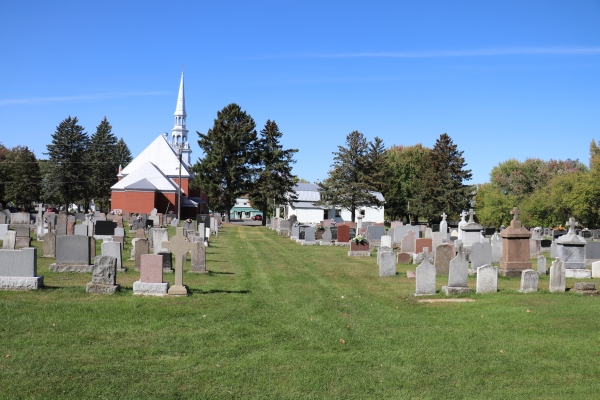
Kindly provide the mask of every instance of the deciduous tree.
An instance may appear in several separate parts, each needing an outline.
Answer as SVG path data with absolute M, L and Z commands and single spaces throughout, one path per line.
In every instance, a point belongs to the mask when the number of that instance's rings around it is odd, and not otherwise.
M 7 151 L 5 158 L 5 198 L 14 204 L 20 206 L 25 209 L 35 201 L 39 201 L 40 197 L 40 189 L 41 177 L 39 165 L 34 153 L 25 146 L 17 146 Z

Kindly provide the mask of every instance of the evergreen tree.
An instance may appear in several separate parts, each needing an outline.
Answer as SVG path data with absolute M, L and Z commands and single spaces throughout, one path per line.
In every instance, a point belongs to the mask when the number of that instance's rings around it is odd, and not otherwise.
M 89 138 L 83 127 L 79 125 L 77 117 L 70 118 L 70 116 L 60 123 L 52 137 L 52 143 L 47 145 L 49 160 L 50 166 L 46 183 L 51 196 L 56 196 L 65 206 L 65 210 L 68 210 L 69 205 L 82 200 L 87 196 L 88 186 L 88 169 L 86 163 L 86 153 L 89 143 Z
M 340 207 L 351 212 L 351 220 L 355 221 L 356 210 L 363 206 L 382 205 L 373 193 L 377 188 L 371 180 L 369 174 L 372 170 L 369 160 L 369 146 L 363 134 L 356 130 L 346 136 L 346 147 L 338 146 L 338 152 L 333 152 L 334 160 L 326 180 L 318 184 L 321 198 L 317 204 L 326 205 L 332 207 Z
M 124 140 L 120 138 L 116 145 L 116 154 L 115 161 L 117 164 L 117 168 L 120 164 L 124 169 L 133 159 L 130 149 L 129 149 Z
M 259 162 L 258 175 L 249 194 L 253 207 L 260 209 L 263 213 L 262 226 L 266 225 L 266 217 L 269 206 L 282 204 L 286 204 L 296 197 L 286 198 L 291 192 L 297 178 L 292 174 L 293 154 L 297 152 L 297 149 L 284 150 L 280 142 L 282 135 L 275 121 L 268 120 L 264 128 L 260 131 L 261 136 L 257 143 L 257 153 L 259 157 Z
M 383 193 L 387 192 L 388 180 L 388 176 L 386 168 L 386 150 L 382 139 L 376 136 L 373 141 L 368 143 L 367 160 L 368 171 L 367 172 L 369 179 L 376 191 Z
M 96 131 L 92 136 L 88 148 L 86 157 L 90 171 L 89 180 L 89 191 L 86 192 L 86 209 L 90 198 L 93 198 L 96 205 L 102 210 L 107 211 L 109 207 L 109 201 L 111 194 L 111 186 L 118 181 L 117 175 L 120 161 L 117 149 L 117 138 L 112 132 L 112 127 L 105 117 L 97 127 Z
M 39 165 L 34 153 L 26 147 L 18 146 L 9 150 L 6 154 L 5 161 L 5 178 L 6 182 L 5 187 L 5 195 L 6 199 L 16 205 L 20 206 L 25 210 L 35 201 L 39 201 L 40 197 L 40 191 L 41 177 Z
M 8 201 L 5 198 L 5 183 L 7 180 L 6 175 L 7 173 L 5 160 L 8 149 L 0 142 L 0 203 L 2 204 L 2 208 L 5 208 Z
M 241 109 L 239 105 L 232 103 L 218 112 L 212 128 L 205 134 L 198 132 L 199 138 L 198 144 L 204 153 L 204 158 L 198 160 L 193 169 L 196 174 L 191 184 L 192 189 L 201 188 L 209 197 L 209 205 L 213 211 L 223 211 L 227 222 L 229 221 L 229 213 L 237 197 L 249 192 L 252 185 L 252 179 L 255 173 L 255 164 L 259 161 L 255 150 L 257 138 L 256 125 L 251 116 Z
M 419 184 L 411 202 L 411 211 L 414 204 L 419 216 L 424 217 L 431 222 L 437 222 L 441 220 L 441 214 L 445 212 L 452 217 L 456 218 L 460 212 L 468 207 L 473 195 L 473 187 L 462 183 L 472 178 L 471 170 L 465 169 L 466 163 L 462 156 L 463 152 L 457 150 L 457 146 L 445 132 L 439 137 L 434 146 L 424 160 L 424 169 L 421 175 Z

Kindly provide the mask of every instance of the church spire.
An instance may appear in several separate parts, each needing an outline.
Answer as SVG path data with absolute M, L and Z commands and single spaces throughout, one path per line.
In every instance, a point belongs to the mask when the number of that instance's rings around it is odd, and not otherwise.
M 176 108 L 174 115 L 175 122 L 172 131 L 172 141 L 171 145 L 175 148 L 175 146 L 180 146 L 184 149 L 189 149 L 189 145 L 187 139 L 186 118 L 185 104 L 184 83 L 184 74 L 182 70 L 182 72 Z

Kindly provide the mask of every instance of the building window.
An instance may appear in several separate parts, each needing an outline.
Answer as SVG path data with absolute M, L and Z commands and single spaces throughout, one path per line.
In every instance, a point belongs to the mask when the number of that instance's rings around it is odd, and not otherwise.
M 335 212 L 335 216 L 336 218 L 340 218 L 341 216 L 341 209 L 336 209 Z
M 360 215 L 364 217 L 365 215 L 365 210 L 363 209 L 364 210 L 360 210 Z

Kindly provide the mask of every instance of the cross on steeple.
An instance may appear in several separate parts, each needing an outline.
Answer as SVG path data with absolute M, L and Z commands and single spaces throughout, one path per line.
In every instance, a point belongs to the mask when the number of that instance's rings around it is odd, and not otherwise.
M 520 212 L 519 213 L 518 207 L 514 207 L 509 214 L 514 215 L 513 220 L 518 220 L 518 216 Z
M 469 216 L 469 221 L 468 221 L 469 223 L 474 222 L 474 219 L 473 218 L 476 213 L 475 213 L 473 209 L 470 209 L 468 214 Z
M 568 233 L 575 233 L 575 228 L 577 224 L 577 223 L 573 217 L 570 217 L 566 224 L 569 226 L 569 230 Z

